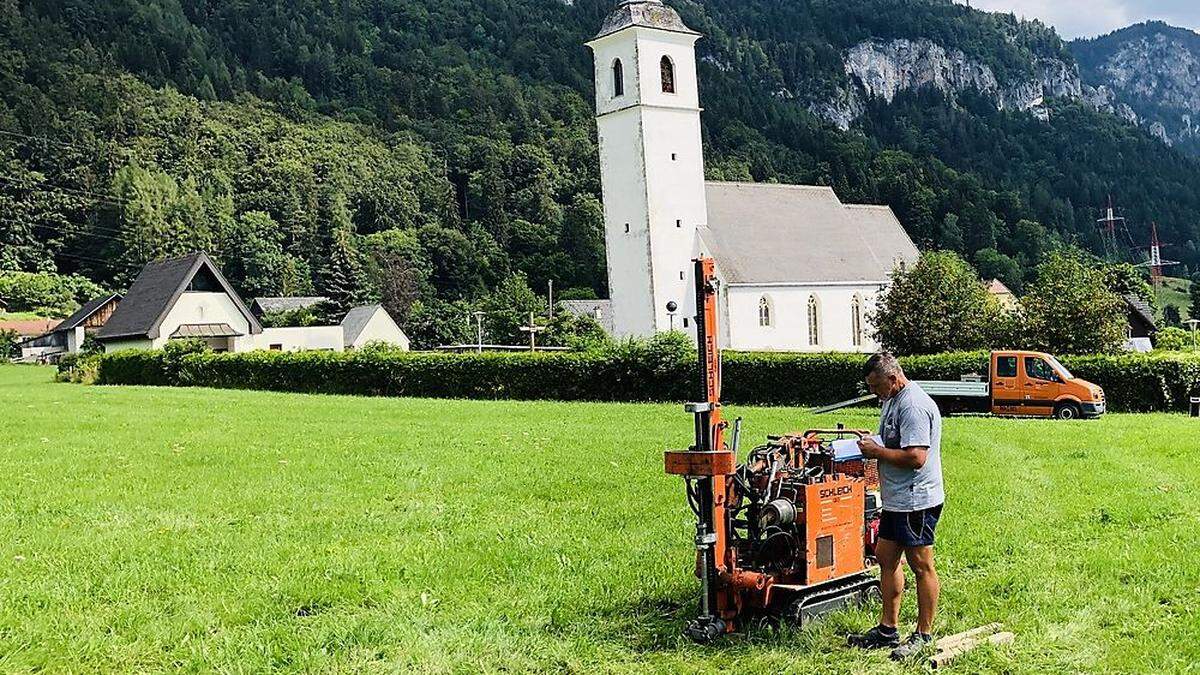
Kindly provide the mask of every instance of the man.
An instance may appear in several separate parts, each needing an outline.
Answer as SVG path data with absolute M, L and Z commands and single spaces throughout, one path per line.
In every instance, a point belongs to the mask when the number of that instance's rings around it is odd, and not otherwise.
M 932 632 L 940 586 L 933 559 L 934 534 L 944 500 L 940 455 L 941 417 L 935 402 L 916 384 L 907 379 L 896 358 L 889 352 L 872 355 L 864 370 L 867 387 L 883 401 L 879 431 L 882 445 L 869 438 L 859 442 L 863 457 L 878 459 L 883 505 L 876 555 L 880 565 L 883 606 L 879 625 L 862 634 L 849 636 L 850 645 L 866 649 L 892 648 L 892 659 L 901 660 L 920 654 L 932 641 Z M 916 578 L 919 613 L 916 631 L 902 644 L 897 628 L 905 578 L 900 562 L 903 555 Z

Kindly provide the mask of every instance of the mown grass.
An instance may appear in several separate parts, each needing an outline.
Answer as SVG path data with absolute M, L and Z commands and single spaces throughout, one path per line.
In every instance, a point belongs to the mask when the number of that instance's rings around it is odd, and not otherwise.
M 679 637 L 680 628 L 693 615 L 697 586 L 691 575 L 691 520 L 677 480 L 661 473 L 661 450 L 687 445 L 692 422 L 677 406 L 364 399 L 196 389 L 114 388 L 53 384 L 47 369 L 0 366 L 0 671 L 374 671 L 901 672 L 917 670 L 843 648 L 843 633 L 872 624 L 868 610 L 837 615 L 810 629 L 757 632 L 702 649 Z M 940 633 L 1000 620 L 1019 636 L 1012 648 L 979 650 L 958 661 L 951 672 L 1180 672 L 1200 664 L 1200 561 L 1196 560 L 1199 422 L 1179 415 L 1110 416 L 1094 423 L 967 418 L 947 421 L 944 448 L 949 497 L 937 550 L 944 587 Z M 742 408 L 747 439 L 821 423 L 873 424 L 867 411 L 815 420 L 791 409 Z M 904 618 L 914 619 L 911 595 Z

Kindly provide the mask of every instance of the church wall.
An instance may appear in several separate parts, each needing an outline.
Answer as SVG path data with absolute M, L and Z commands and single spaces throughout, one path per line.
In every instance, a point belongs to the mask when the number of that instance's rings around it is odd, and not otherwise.
M 803 286 L 728 286 L 727 291 L 727 305 L 723 314 L 729 326 L 729 349 L 751 351 L 828 352 L 873 352 L 879 348 L 871 338 L 872 328 L 867 320 L 880 286 L 869 284 L 851 286 L 814 284 Z M 811 296 L 817 297 L 820 317 L 820 345 L 809 345 L 808 302 Z M 860 346 L 854 345 L 852 334 L 852 302 L 856 294 L 862 298 L 863 340 Z M 760 326 L 759 306 L 764 295 L 769 299 L 771 310 L 771 326 Z

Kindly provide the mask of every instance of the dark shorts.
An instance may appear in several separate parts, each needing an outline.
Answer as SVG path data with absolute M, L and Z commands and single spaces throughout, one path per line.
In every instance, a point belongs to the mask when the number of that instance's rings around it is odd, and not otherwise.
M 942 511 L 943 505 L 939 505 L 922 510 L 910 512 L 901 512 L 883 511 L 880 520 L 879 538 L 895 542 L 902 547 L 913 547 L 930 546 L 934 544 L 936 527 Z

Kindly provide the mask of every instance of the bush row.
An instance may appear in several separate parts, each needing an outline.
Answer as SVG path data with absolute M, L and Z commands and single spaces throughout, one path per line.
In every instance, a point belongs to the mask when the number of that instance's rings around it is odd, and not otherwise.
M 694 399 L 701 394 L 694 353 L 679 350 L 639 348 L 591 352 L 521 354 L 459 354 L 379 352 L 257 352 L 231 354 L 128 351 L 102 356 L 97 371 L 98 384 L 197 386 L 333 394 L 493 399 L 625 401 L 681 401 Z M 860 381 L 865 356 L 848 354 L 729 353 L 723 359 L 723 399 L 729 403 L 798 406 L 822 405 L 864 394 Z M 1188 398 L 1200 389 L 1200 355 L 1173 354 L 1067 357 L 1063 363 L 1078 376 L 1104 387 L 1112 411 L 1185 410 Z M 964 373 L 986 373 L 989 355 L 979 352 L 902 358 L 907 374 L 914 379 L 956 379 Z

